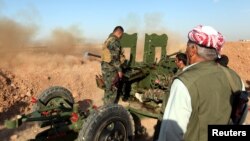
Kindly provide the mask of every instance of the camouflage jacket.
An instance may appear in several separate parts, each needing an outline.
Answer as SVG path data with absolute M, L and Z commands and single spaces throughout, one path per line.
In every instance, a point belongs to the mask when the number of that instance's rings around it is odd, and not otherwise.
M 110 34 L 110 35 L 106 41 L 104 43 L 102 50 L 102 61 L 106 63 L 104 64 L 109 64 L 105 66 L 108 67 L 112 67 L 114 68 L 118 71 L 122 71 L 121 66 L 125 59 L 124 54 L 123 54 L 120 42 L 118 38 L 112 34 Z
M 159 81 L 154 83 L 162 89 L 167 89 L 168 88 L 170 83 L 171 83 L 173 75 L 157 74 L 157 80 Z

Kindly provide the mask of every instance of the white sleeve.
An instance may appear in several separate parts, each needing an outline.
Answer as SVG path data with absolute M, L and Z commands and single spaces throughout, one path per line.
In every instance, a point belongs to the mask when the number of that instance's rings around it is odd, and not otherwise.
M 242 84 L 242 91 L 245 91 L 246 90 L 245 85 L 243 81 L 244 80 L 241 80 Z
M 160 131 L 158 140 L 161 141 L 179 141 L 183 140 L 183 135 L 186 131 L 189 120 L 192 110 L 190 94 L 189 94 L 188 90 L 184 84 L 179 79 L 175 79 L 172 85 L 170 90 L 170 94 L 164 113 Z

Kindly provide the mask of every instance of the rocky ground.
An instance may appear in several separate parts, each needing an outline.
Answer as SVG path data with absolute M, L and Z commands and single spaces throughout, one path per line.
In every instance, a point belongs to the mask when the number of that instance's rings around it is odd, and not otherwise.
M 72 52 L 52 52 L 45 49 L 30 50 L 25 49 L 8 51 L 2 50 L 0 52 L 1 57 L 0 62 L 0 136 L 1 140 L 6 141 L 12 140 L 25 141 L 33 138 L 41 130 L 35 124 L 27 124 L 15 130 L 9 130 L 3 127 L 3 123 L 5 119 L 14 118 L 16 115 L 30 112 L 32 108 L 32 104 L 30 101 L 32 97 L 37 97 L 42 91 L 51 86 L 55 86 L 56 85 L 68 88 L 72 93 L 77 103 L 83 99 L 92 99 L 97 106 L 102 105 L 102 99 L 103 91 L 96 87 L 95 76 L 96 74 L 100 74 L 100 64 L 98 59 L 91 58 L 90 60 L 86 60 L 83 56 L 83 51 L 87 49 L 80 48 L 75 50 Z M 227 42 L 222 52 L 229 57 L 229 66 L 236 71 L 240 75 L 249 91 L 250 83 L 250 42 Z M 145 119 L 141 122 L 147 129 L 148 133 L 148 137 L 144 138 L 144 140 L 151 140 L 151 137 L 154 131 L 154 126 L 157 120 L 149 119 Z M 250 115 L 247 116 L 246 124 L 250 124 Z M 98 53 L 98 48 L 87 48 Z

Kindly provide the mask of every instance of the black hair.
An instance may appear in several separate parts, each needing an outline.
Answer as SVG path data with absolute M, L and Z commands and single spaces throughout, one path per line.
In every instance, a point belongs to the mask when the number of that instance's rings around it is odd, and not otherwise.
M 118 30 L 122 30 L 120 31 L 124 32 L 124 30 L 122 26 L 116 26 L 113 31 L 114 32 Z
M 178 53 L 176 56 L 177 59 L 182 61 L 184 64 L 185 65 L 187 65 L 187 57 L 185 53 Z
M 221 55 L 220 58 L 217 59 L 216 62 L 225 67 L 227 67 L 229 60 L 229 58 L 225 55 Z

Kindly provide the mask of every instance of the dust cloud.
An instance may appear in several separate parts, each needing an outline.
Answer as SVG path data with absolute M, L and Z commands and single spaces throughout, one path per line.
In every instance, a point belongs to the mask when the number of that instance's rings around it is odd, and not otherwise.
M 96 87 L 95 80 L 95 74 L 100 73 L 99 62 L 95 61 L 89 62 L 83 60 L 83 51 L 90 51 L 94 53 L 99 52 L 99 46 L 95 43 L 86 43 L 83 35 L 83 31 L 81 30 L 80 26 L 74 25 L 66 28 L 58 27 L 52 30 L 48 36 L 42 39 L 35 38 L 39 33 L 39 28 L 36 23 L 37 22 L 26 22 L 25 18 L 30 21 L 30 15 L 25 16 L 25 11 L 18 13 L 19 16 L 23 14 L 22 18 L 11 18 L 4 16 L 0 16 L 0 57 L 1 55 L 0 64 L 0 104 L 0 111 L 1 117 L 6 118 L 1 115 L 6 113 L 7 117 L 11 117 L 15 115 L 17 111 L 24 112 L 28 112 L 32 106 L 29 101 L 32 96 L 36 97 L 45 89 L 51 86 L 62 86 L 69 89 L 77 100 L 85 98 L 95 99 L 97 93 L 103 93 L 100 89 Z M 101 98 L 94 100 L 100 104 Z
M 124 17 L 121 21 L 126 27 L 125 31 L 130 34 L 134 33 L 138 33 L 137 48 L 136 60 L 140 62 L 141 61 L 143 60 L 144 43 L 145 39 L 145 34 L 152 34 L 154 33 L 159 35 L 163 34 L 167 34 L 168 38 L 167 49 L 167 53 L 168 55 L 178 51 L 183 52 L 185 52 L 185 42 L 184 40 L 179 33 L 177 33 L 168 29 L 163 20 L 164 15 L 161 13 L 148 13 L 146 14 L 142 17 L 138 15 L 135 13 L 131 13 Z
M 12 19 L 5 17 L 0 17 L 0 57 L 1 55 L 0 63 L 0 67 L 3 65 L 12 66 L 11 62 L 19 53 L 24 47 L 31 43 L 32 37 L 36 34 L 37 28 L 36 30 L 36 26 L 32 26 L 20 23 Z
M 85 39 L 82 33 L 84 33 L 79 26 L 75 25 L 65 28 L 58 27 L 52 30 L 49 36 L 44 38 L 43 40 L 34 40 L 38 33 L 39 27 L 33 22 L 20 22 L 25 20 L 18 21 L 18 19 L 13 19 L 3 16 L 0 19 L 0 53 L 1 57 L 0 64 L 0 68 L 9 68 L 14 69 L 18 67 L 26 67 L 32 70 L 36 66 L 42 66 L 46 65 L 50 68 L 60 66 L 60 64 L 65 64 L 69 66 L 76 64 L 83 63 L 83 59 L 79 59 L 83 54 L 84 51 L 91 51 L 94 53 L 99 53 L 99 45 L 92 43 L 85 43 Z M 29 19 L 29 15 L 25 16 L 25 12 L 22 12 L 23 18 L 26 17 Z M 78 58 L 74 57 L 77 56 Z
M 16 21 L 6 17 L 0 17 L 0 48 L 3 49 L 10 49 L 23 47 L 27 45 L 35 34 L 36 32 L 36 27 L 19 23 Z
M 76 49 L 77 45 L 82 44 L 84 43 L 84 39 L 81 34 L 82 34 L 82 31 L 79 26 L 72 26 L 68 28 L 56 28 L 52 31 L 50 36 L 47 42 L 48 42 L 48 46 L 50 50 L 61 53 L 68 53 L 73 51 Z
M 145 14 L 144 18 L 145 28 L 146 33 L 151 33 L 149 34 L 155 33 L 159 35 L 163 34 L 167 34 L 168 38 L 167 50 L 167 54 L 172 54 L 172 53 L 180 51 L 183 52 L 185 48 L 184 39 L 182 39 L 181 35 L 177 33 L 166 28 L 167 26 L 168 25 L 164 25 L 163 20 L 163 16 L 165 16 L 161 13 L 151 13 L 149 14 Z

